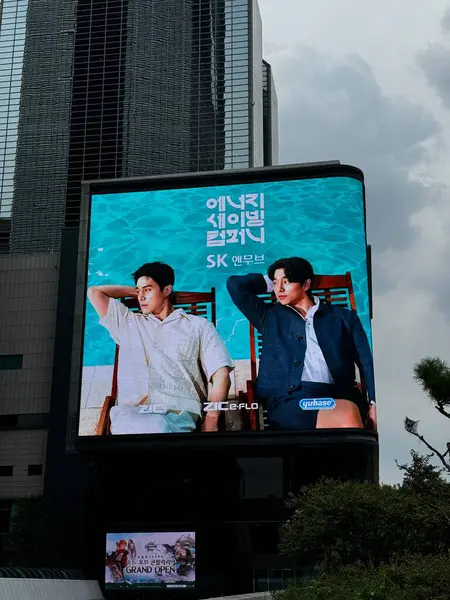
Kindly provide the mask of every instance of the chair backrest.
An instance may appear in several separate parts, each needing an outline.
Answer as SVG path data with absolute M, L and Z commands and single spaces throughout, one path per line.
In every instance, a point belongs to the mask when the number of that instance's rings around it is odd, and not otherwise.
M 356 312 L 356 305 L 352 281 L 350 271 L 342 275 L 315 275 L 312 287 L 312 293 L 320 299 L 330 303 L 347 307 Z M 250 323 L 250 345 L 251 367 L 251 377 L 252 381 L 256 381 L 257 373 L 257 361 L 262 349 L 262 336 Z M 274 294 L 263 294 L 259 296 L 264 299 L 267 303 L 276 303 L 277 301 Z
M 313 283 L 313 294 L 323 300 L 330 303 L 347 307 L 356 312 L 356 305 L 352 281 L 350 272 L 348 272 L 344 275 L 315 275 Z

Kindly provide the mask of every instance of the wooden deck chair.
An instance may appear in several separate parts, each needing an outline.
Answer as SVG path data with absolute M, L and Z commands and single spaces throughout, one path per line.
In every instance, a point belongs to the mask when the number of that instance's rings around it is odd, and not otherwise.
M 174 308 L 182 308 L 186 313 L 207 318 L 216 326 L 216 299 L 215 288 L 212 288 L 210 292 L 174 292 L 171 299 Z M 120 346 L 116 345 L 111 391 L 110 395 L 106 397 L 104 402 L 96 429 L 96 436 L 111 435 L 110 424 L 110 410 L 116 404 L 118 389 L 118 367 L 120 356 Z M 137 312 L 140 308 L 136 298 L 126 298 L 121 301 L 130 309 Z
M 333 304 L 346 307 L 356 312 L 356 303 L 350 271 L 344 275 L 315 275 L 312 287 L 312 293 L 320 299 Z M 256 402 L 254 389 L 257 376 L 257 364 L 262 348 L 262 336 L 250 323 L 250 348 L 251 370 L 251 379 L 247 381 L 247 400 L 249 404 Z M 252 428 L 259 429 L 265 429 L 267 426 L 267 411 L 260 406 L 258 413 L 249 415 L 252 420 Z M 274 294 L 263 294 L 259 296 L 267 302 L 275 304 L 277 301 Z M 360 373 L 361 382 L 358 386 L 363 394 L 366 395 L 366 389 L 362 378 L 362 374 Z

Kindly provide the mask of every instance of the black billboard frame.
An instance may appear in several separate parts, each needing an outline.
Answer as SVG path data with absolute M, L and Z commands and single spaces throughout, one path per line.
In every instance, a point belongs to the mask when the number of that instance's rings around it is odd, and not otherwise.
M 86 181 L 82 182 L 82 191 L 78 251 L 77 286 L 82 286 L 83 298 L 81 331 L 74 331 L 74 337 L 78 335 L 79 347 L 83 353 L 84 339 L 86 295 L 87 289 L 88 245 L 90 230 L 91 196 L 95 194 L 124 193 L 202 187 L 321 178 L 346 177 L 360 181 L 363 186 L 363 204 L 365 233 L 367 246 L 366 203 L 363 172 L 360 168 L 334 161 L 309 163 L 223 171 L 214 171 Z M 99 453 L 125 450 L 187 448 L 191 449 L 244 448 L 261 448 L 267 444 L 278 447 L 295 446 L 332 446 L 338 443 L 369 445 L 378 455 L 378 433 L 373 431 L 357 429 L 331 430 L 320 429 L 320 434 L 310 431 L 287 432 L 258 430 L 249 432 L 241 431 L 230 432 L 155 434 L 108 436 L 79 436 L 81 404 L 82 356 L 78 360 L 77 381 L 72 380 L 71 387 L 76 384 L 78 404 L 74 444 L 75 450 Z

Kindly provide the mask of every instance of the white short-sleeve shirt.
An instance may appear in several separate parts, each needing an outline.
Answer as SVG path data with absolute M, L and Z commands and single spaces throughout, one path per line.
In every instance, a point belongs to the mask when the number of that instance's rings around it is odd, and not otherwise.
M 204 318 L 190 315 L 181 309 L 176 309 L 162 321 L 151 314 L 146 315 L 131 311 L 118 300 L 110 299 L 107 314 L 99 321 L 109 332 L 114 341 L 119 345 L 118 404 L 134 404 L 147 394 L 149 404 L 163 406 L 165 410 L 186 411 L 201 416 L 203 403 L 207 400 L 208 384 L 215 372 L 222 367 L 228 367 L 230 371 L 235 367 L 222 339 L 213 324 Z

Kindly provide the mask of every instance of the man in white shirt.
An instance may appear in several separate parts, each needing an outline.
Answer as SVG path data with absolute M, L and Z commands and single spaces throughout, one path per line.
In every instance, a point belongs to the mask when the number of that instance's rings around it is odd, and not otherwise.
M 88 297 L 100 318 L 100 324 L 106 328 L 115 342 L 120 345 L 120 364 L 125 360 L 132 374 L 135 361 L 142 362 L 148 370 L 148 394 L 137 402 L 120 404 L 111 409 L 111 434 L 117 434 L 190 432 L 195 430 L 205 402 L 224 402 L 227 398 L 230 386 L 230 374 L 234 366 L 223 342 L 212 323 L 203 318 L 191 315 L 180 309 L 174 309 L 170 300 L 175 278 L 174 271 L 170 266 L 160 262 L 145 263 L 133 275 L 135 286 L 106 285 L 89 287 Z M 219 411 L 211 411 L 205 415 L 202 431 L 217 431 Z M 127 297 L 137 297 L 141 312 L 132 312 L 118 299 Z

